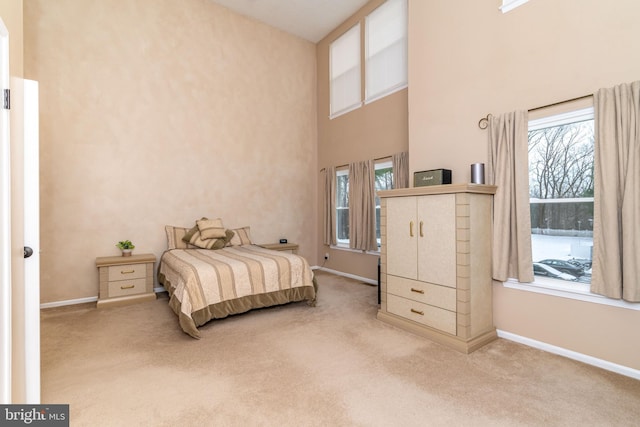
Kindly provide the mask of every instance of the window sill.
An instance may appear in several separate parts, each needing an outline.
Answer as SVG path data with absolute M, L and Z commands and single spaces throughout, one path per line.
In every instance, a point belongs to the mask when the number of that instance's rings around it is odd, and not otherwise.
M 387 91 L 382 92 L 371 97 L 366 98 L 364 102 L 365 105 L 367 105 L 385 97 L 405 89 L 409 86 L 405 83 L 403 84 L 398 86 L 387 90 Z
M 570 282 L 563 283 L 563 281 L 536 277 L 535 282 L 529 283 L 521 283 L 514 279 L 510 279 L 502 285 L 507 288 L 537 293 L 604 305 L 633 310 L 640 311 L 640 303 L 631 303 L 621 300 L 617 300 L 594 294 L 589 291 L 589 285 Z
M 353 249 L 348 246 L 349 245 L 337 243 L 339 244 L 329 246 L 332 249 L 340 250 L 344 251 L 356 253 L 363 254 L 378 256 L 380 255 L 380 251 L 364 251 L 357 249 Z
M 361 107 L 363 104 L 362 102 L 358 102 L 358 103 L 351 106 L 330 114 L 328 119 L 332 120 L 343 115 L 355 110 Z
M 503 0 L 503 5 L 499 8 L 502 12 L 503 14 L 512 10 L 522 5 L 527 2 L 529 1 L 527 0 Z

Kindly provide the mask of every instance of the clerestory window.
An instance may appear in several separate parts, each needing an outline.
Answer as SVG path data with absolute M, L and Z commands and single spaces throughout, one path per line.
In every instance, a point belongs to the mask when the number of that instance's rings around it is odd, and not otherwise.
M 407 0 L 388 0 L 364 18 L 364 43 L 361 40 L 361 24 L 357 24 L 331 43 L 329 48 L 330 117 L 332 119 L 359 108 L 363 102 L 369 103 L 402 89 L 408 85 L 407 46 Z M 364 100 L 362 93 L 362 76 L 364 76 Z M 364 44 L 364 55 L 361 51 L 361 44 Z

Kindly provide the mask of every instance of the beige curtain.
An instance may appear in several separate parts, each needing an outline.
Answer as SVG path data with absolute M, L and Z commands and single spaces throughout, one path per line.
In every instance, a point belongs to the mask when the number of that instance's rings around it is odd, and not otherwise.
M 335 167 L 327 167 L 324 171 L 324 198 L 323 221 L 323 243 L 326 245 L 336 245 L 336 209 L 335 176 L 336 174 Z
M 392 155 L 393 183 L 393 189 L 405 188 L 409 188 L 409 173 L 408 156 L 408 152 L 400 152 Z
M 375 229 L 375 189 L 374 164 L 373 160 L 356 162 L 349 165 L 349 230 L 350 248 L 363 250 L 366 251 L 370 250 L 374 251 L 378 249 L 377 245 Z
M 611 298 L 622 299 L 631 302 L 640 302 L 640 81 L 600 90 L 594 94 L 595 128 L 594 191 L 594 228 L 591 291 Z
M 497 190 L 494 199 L 493 244 L 493 278 L 503 282 L 510 278 L 515 278 L 522 282 L 530 282 L 534 281 L 532 260 L 529 198 L 528 151 L 528 113 L 524 110 L 489 118 L 489 156 L 487 176 L 488 184 L 497 185 Z

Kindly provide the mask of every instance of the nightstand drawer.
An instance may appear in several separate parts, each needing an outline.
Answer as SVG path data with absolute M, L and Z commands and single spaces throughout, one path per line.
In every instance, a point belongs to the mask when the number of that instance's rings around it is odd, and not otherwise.
M 396 315 L 445 332 L 456 336 L 456 313 L 451 311 L 420 303 L 390 294 L 387 294 L 387 311 Z
M 127 280 L 123 280 L 114 282 L 109 282 L 108 287 L 108 298 L 137 294 L 145 292 L 146 284 L 146 279 L 142 278 L 142 279 Z
M 117 265 L 108 267 L 108 281 L 130 280 L 144 278 L 146 277 L 146 264 L 124 264 L 122 265 Z

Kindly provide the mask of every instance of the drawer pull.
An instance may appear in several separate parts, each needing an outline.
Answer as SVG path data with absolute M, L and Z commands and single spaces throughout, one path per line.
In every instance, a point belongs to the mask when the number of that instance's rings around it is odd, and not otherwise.
M 424 312 L 422 311 L 414 310 L 416 309 L 411 309 L 411 312 L 422 316 L 424 315 Z
M 135 272 L 135 270 L 121 270 L 121 274 L 131 274 Z
M 424 294 L 424 290 L 413 288 L 411 288 L 411 291 L 416 293 L 423 294 Z
M 419 229 L 420 237 L 424 237 L 423 230 L 423 221 L 420 221 L 420 225 Z
M 413 237 L 414 236 L 413 231 L 413 226 L 414 224 L 412 220 L 410 223 L 410 237 Z
M 122 290 L 131 289 L 135 287 L 135 285 L 128 285 L 126 286 L 121 286 L 120 289 Z

